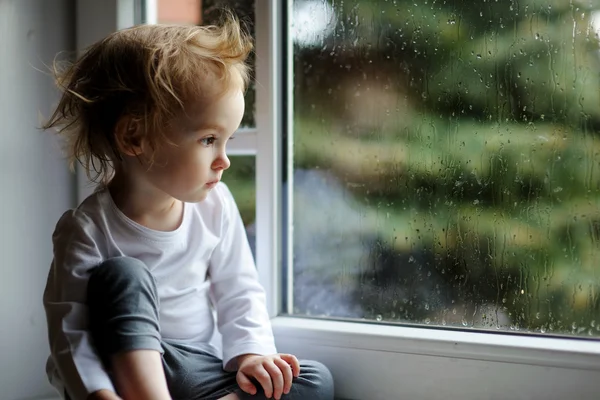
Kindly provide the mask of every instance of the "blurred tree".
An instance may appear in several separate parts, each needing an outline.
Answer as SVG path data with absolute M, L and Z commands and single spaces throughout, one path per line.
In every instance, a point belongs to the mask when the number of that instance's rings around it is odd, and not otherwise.
M 598 33 L 592 22 L 600 4 L 586 0 L 552 0 L 488 1 L 484 0 L 410 1 L 345 0 L 328 2 L 337 13 L 333 28 L 318 45 L 306 46 L 296 42 L 294 53 L 295 167 L 326 170 L 334 174 L 362 204 L 373 225 L 365 224 L 365 229 L 376 229 L 383 247 L 392 251 L 385 268 L 406 268 L 406 254 L 426 254 L 431 274 L 453 288 L 449 304 L 461 305 L 473 315 L 490 305 L 509 316 L 511 329 L 600 336 L 600 205 L 600 66 Z M 371 318 L 381 315 L 390 320 L 428 320 L 439 325 L 453 307 L 444 304 L 428 313 L 401 313 L 398 302 L 388 296 L 362 296 Z M 397 274 L 380 274 L 371 279 L 400 279 Z M 310 213 L 296 205 L 299 216 Z M 393 286 L 393 282 L 379 282 L 375 286 Z M 466 324 L 473 324 L 473 317 L 468 315 Z

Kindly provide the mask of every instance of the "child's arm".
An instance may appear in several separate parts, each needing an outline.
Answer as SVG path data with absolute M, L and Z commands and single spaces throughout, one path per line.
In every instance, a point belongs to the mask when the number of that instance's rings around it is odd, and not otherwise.
M 237 370 L 237 357 L 244 354 L 258 354 L 263 355 L 276 353 L 276 349 L 269 317 L 266 306 L 266 298 L 264 290 L 259 282 L 256 268 L 239 212 L 229 189 L 224 184 L 220 184 L 214 189 L 221 202 L 214 207 L 222 207 L 221 214 L 222 215 L 220 241 L 211 256 L 209 263 L 209 275 L 217 313 L 218 326 L 223 338 L 223 362 L 226 370 Z
M 223 214 L 221 241 L 213 253 L 209 266 L 211 281 L 211 288 L 215 299 L 218 318 L 218 326 L 223 338 L 223 360 L 225 369 L 232 370 L 239 368 L 238 379 L 241 388 L 249 393 L 256 391 L 248 378 L 257 378 L 268 397 L 274 394 L 279 394 L 291 384 L 291 375 L 299 373 L 295 356 L 277 355 L 269 317 L 266 306 L 266 298 L 264 290 L 259 282 L 255 264 L 249 246 L 243 224 L 233 197 L 225 185 L 219 185 L 217 189 L 223 205 Z
M 101 240 L 94 226 L 88 217 L 77 211 L 68 211 L 58 222 L 53 236 L 54 258 L 44 293 L 44 305 L 47 317 L 49 341 L 52 360 L 72 400 L 85 400 L 91 394 L 102 389 L 115 392 L 111 381 L 93 347 L 87 328 L 87 311 L 86 300 L 88 275 L 90 270 L 102 261 L 97 243 Z

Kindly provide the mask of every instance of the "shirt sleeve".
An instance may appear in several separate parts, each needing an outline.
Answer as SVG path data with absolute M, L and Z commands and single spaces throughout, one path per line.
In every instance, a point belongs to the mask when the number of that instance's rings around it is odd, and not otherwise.
M 85 400 L 89 394 L 102 389 L 115 390 L 109 377 L 93 347 L 88 329 L 88 312 L 86 301 L 88 276 L 91 269 L 103 262 L 98 246 L 101 235 L 91 220 L 80 211 L 69 211 L 62 216 L 57 225 L 53 235 L 54 258 L 50 270 L 43 298 L 47 320 L 51 359 L 64 385 L 72 400 Z
M 262 355 L 275 354 L 276 350 L 269 316 L 267 311 L 265 291 L 259 282 L 258 275 L 239 210 L 229 190 L 224 184 L 220 184 L 220 191 L 222 195 L 223 207 L 221 240 L 214 251 L 209 264 L 211 287 L 216 306 L 218 326 L 223 342 L 223 367 L 229 371 L 237 369 L 237 362 L 236 357 L 245 354 L 258 354 Z

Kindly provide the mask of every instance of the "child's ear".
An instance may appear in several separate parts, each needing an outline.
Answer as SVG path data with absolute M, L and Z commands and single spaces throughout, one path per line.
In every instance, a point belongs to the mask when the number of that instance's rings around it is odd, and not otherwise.
M 118 149 L 121 154 L 129 156 L 140 156 L 143 152 L 143 138 L 142 125 L 139 120 L 129 115 L 121 116 L 115 126 L 115 141 Z

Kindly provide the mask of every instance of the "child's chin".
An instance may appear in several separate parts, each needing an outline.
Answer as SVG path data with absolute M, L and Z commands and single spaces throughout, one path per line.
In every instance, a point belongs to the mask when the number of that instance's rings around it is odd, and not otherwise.
M 186 203 L 197 203 L 201 202 L 206 199 L 208 195 L 210 192 L 210 190 L 204 190 L 194 193 L 189 193 L 188 195 L 182 196 L 177 196 L 178 200 L 179 200 Z
M 196 203 L 204 201 L 207 197 L 211 190 L 204 190 L 200 193 L 196 194 L 190 202 Z

